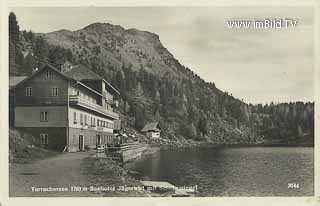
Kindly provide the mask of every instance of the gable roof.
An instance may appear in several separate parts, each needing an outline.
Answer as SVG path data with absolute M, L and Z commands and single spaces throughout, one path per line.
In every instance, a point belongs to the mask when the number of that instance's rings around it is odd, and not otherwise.
M 74 80 L 64 75 L 53 66 L 49 64 L 47 64 L 41 68 L 37 71 L 35 72 L 31 75 L 26 78 L 18 83 L 14 88 L 17 88 L 22 85 L 29 80 L 33 78 L 39 74 L 40 73 L 47 68 L 51 69 L 53 71 L 62 77 L 70 81 L 74 81 Z
M 146 124 L 142 130 L 140 131 L 144 132 L 153 131 L 159 131 L 160 133 L 161 129 L 158 122 L 153 122 L 155 123 L 150 123 Z
M 12 88 L 14 88 L 18 87 L 28 80 L 33 78 L 43 70 L 46 68 L 48 68 L 52 70 L 62 77 L 68 80 L 68 81 L 72 81 L 77 83 L 98 94 L 101 95 L 101 94 L 92 89 L 88 86 L 81 82 L 79 81 L 84 80 L 101 80 L 105 82 L 108 86 L 118 94 L 120 94 L 115 88 L 111 86 L 111 84 L 106 81 L 101 77 L 95 73 L 85 67 L 81 65 L 74 66 L 74 67 L 66 72 L 61 72 L 53 66 L 49 64 L 44 65 L 42 68 L 35 72 L 30 76 L 17 83 L 14 87 L 13 85 Z
M 75 80 L 81 81 L 82 80 L 102 80 L 104 79 L 92 71 L 88 69 L 82 65 L 75 65 L 77 66 L 73 66 L 72 68 L 65 72 L 63 72 L 63 74 L 70 78 L 74 79 Z

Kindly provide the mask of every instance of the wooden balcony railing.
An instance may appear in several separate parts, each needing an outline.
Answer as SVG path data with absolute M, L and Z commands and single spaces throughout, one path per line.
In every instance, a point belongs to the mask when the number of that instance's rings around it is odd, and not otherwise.
M 67 98 L 59 97 L 16 97 L 16 105 L 52 105 L 58 105 L 67 104 Z
M 119 114 L 116 113 L 112 111 L 106 109 L 102 107 L 102 106 L 92 102 L 86 100 L 77 95 L 70 95 L 69 98 L 69 103 L 72 105 L 78 105 L 102 114 L 112 118 L 116 120 L 119 119 Z

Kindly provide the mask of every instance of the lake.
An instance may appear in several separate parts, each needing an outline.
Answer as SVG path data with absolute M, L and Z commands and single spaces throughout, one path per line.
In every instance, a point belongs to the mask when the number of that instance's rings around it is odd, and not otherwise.
M 161 150 L 160 152 L 145 156 L 130 164 L 130 169 L 138 172 L 138 178 L 145 180 L 166 181 L 176 186 L 192 186 L 197 185 L 198 192 L 197 196 L 313 196 L 314 192 L 314 147 L 211 147 L 202 147 L 200 148 L 192 148 Z

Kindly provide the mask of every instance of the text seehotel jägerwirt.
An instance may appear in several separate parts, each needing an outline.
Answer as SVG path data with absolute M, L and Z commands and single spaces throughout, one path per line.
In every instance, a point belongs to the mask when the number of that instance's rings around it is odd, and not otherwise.
M 34 192 L 87 192 L 85 191 L 91 192 L 102 191 L 100 192 L 107 191 L 121 191 L 125 192 L 130 191 L 141 191 L 145 190 L 143 186 L 128 186 L 124 185 L 122 186 L 117 186 L 119 187 L 111 186 L 104 187 L 102 186 L 96 187 L 92 186 L 88 187 L 74 186 L 69 187 L 71 188 L 65 187 L 31 187 L 31 191 Z M 197 190 L 197 185 L 193 186 L 189 186 L 175 187 L 177 189 L 190 189 Z M 146 190 L 155 190 L 158 188 L 149 188 Z

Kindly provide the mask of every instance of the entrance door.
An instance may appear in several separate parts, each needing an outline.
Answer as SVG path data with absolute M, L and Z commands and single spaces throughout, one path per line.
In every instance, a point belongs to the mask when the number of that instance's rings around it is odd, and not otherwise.
M 96 135 L 96 146 L 100 145 L 101 143 L 101 136 L 100 135 Z
M 79 150 L 82 151 L 84 150 L 84 136 L 83 135 L 79 135 Z

